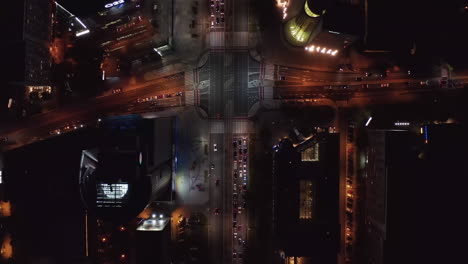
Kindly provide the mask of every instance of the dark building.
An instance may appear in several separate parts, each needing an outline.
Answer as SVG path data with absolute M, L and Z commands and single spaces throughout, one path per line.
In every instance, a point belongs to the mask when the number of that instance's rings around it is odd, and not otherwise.
M 155 245 L 153 240 L 159 240 L 159 234 L 154 235 L 152 231 L 157 230 L 165 234 L 167 227 L 160 231 L 157 226 L 152 227 L 152 223 L 158 224 L 161 218 L 137 221 L 137 216 L 153 201 L 167 201 L 171 199 L 173 118 L 144 119 L 139 116 L 133 115 L 109 118 L 102 120 L 99 131 L 99 144 L 93 149 L 84 150 L 82 154 L 80 176 L 80 192 L 88 213 L 88 225 L 89 241 L 87 241 L 89 256 L 101 263 L 113 263 L 117 261 L 142 259 L 141 255 L 147 254 L 140 250 L 136 250 L 134 245 L 146 240 L 153 252 Z M 161 245 L 158 250 L 167 245 L 165 241 L 160 241 Z M 143 223 L 143 231 L 135 231 Z M 170 235 L 164 237 L 169 239 Z M 139 261 L 135 263 L 145 263 Z
M 368 132 L 369 145 L 367 150 L 368 160 L 365 179 L 364 226 L 363 225 L 361 257 L 357 263 L 406 263 L 443 262 L 451 258 L 456 259 L 456 248 L 451 248 L 448 252 L 444 251 L 443 241 L 452 241 L 460 222 L 456 212 L 457 208 L 461 206 L 456 194 L 461 192 L 466 181 L 458 176 L 467 175 L 466 156 L 463 154 L 467 144 L 462 126 L 455 124 L 423 125 L 423 134 L 410 131 L 372 130 Z
M 170 185 L 172 162 L 172 118 L 144 119 L 138 116 L 124 116 L 102 120 L 101 137 L 100 143 L 96 148 L 83 151 L 80 175 L 80 187 L 85 204 L 90 210 L 95 211 L 98 217 L 104 217 L 112 221 L 121 221 L 126 222 L 137 216 L 150 201 L 160 199 Z
M 135 238 L 135 263 L 140 264 L 150 264 L 154 263 L 167 264 L 171 263 L 171 227 L 169 223 L 162 230 L 154 231 L 137 231 Z
M 278 151 L 275 155 L 274 160 L 275 190 L 274 199 L 275 209 L 275 232 L 279 241 L 279 249 L 284 253 L 285 263 L 324 263 L 328 264 L 337 263 L 340 237 L 339 212 L 339 175 L 338 164 L 339 142 L 337 134 L 328 134 L 315 137 L 295 146 L 288 139 L 281 141 Z
M 308 52 L 323 53 L 333 56 L 347 48 L 351 44 L 356 41 L 358 35 L 362 33 L 363 24 L 362 13 L 358 6 L 340 4 L 335 1 L 293 1 L 288 11 L 292 17 L 288 19 L 284 25 L 284 35 L 289 44 L 299 47 L 304 47 Z M 353 21 L 353 23 L 348 22 Z
M 8 111 L 7 106 L 8 99 L 12 98 L 15 103 L 9 107 L 21 106 L 24 98 L 28 98 L 29 93 L 34 92 L 42 93 L 43 92 L 51 92 L 50 74 L 51 64 L 51 59 L 49 49 L 52 36 L 52 24 L 55 5 L 53 0 L 21 0 L 17 1 L 9 1 L 2 6 L 2 13 L 0 16 L 0 23 L 3 29 L 3 37 L 0 46 L 2 53 L 2 63 L 3 63 L 1 80 L 2 84 L 0 91 L 0 112 Z

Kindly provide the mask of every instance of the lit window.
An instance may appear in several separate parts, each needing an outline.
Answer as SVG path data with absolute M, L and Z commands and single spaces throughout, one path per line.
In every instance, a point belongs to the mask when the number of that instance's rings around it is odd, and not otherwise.
M 300 184 L 299 189 L 300 193 L 299 194 L 299 211 L 299 218 L 302 219 L 311 219 L 312 217 L 313 195 L 313 185 L 311 181 L 309 180 L 302 180 L 298 183 Z

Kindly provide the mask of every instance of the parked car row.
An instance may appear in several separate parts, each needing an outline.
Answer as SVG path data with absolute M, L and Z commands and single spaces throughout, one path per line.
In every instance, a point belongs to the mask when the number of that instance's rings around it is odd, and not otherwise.
M 171 94 L 166 94 L 151 96 L 143 98 L 138 98 L 137 101 L 139 103 L 146 102 L 150 102 L 155 100 L 169 98 L 177 96 L 182 96 L 183 94 L 183 92 L 179 92 Z
M 49 135 L 58 135 L 74 130 L 85 127 L 85 125 L 80 121 L 76 121 L 74 122 L 68 123 L 62 127 L 49 131 Z
M 349 121 L 347 128 L 347 149 L 346 154 L 347 158 L 346 183 L 346 195 L 345 218 L 346 216 L 345 234 L 346 254 L 345 263 L 350 263 L 351 261 L 353 238 L 354 203 L 355 197 L 355 189 L 353 184 L 354 178 L 354 157 L 355 153 L 354 142 L 355 124 L 353 121 Z
M 247 190 L 247 179 L 248 157 L 247 155 L 248 151 L 247 137 L 239 137 L 233 139 L 233 175 L 232 179 L 233 183 L 233 198 L 232 202 L 233 208 L 233 238 L 234 242 L 233 247 L 233 258 L 238 260 L 243 258 L 243 254 L 239 251 L 244 248 L 246 244 L 246 242 L 241 233 L 243 230 L 242 219 L 238 219 L 238 215 L 242 214 L 247 207 L 247 203 L 245 199 L 245 194 Z
M 224 0 L 212 0 L 210 6 L 210 18 L 211 28 L 219 27 L 223 27 L 225 21 L 224 6 Z

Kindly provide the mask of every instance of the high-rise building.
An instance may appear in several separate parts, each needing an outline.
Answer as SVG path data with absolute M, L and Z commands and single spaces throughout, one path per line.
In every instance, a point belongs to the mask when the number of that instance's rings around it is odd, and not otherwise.
M 296 145 L 289 139 L 282 140 L 279 144 L 274 157 L 273 173 L 274 177 L 274 229 L 278 244 L 278 250 L 285 263 L 301 263 L 305 264 L 316 263 L 337 264 L 340 237 L 339 212 L 339 169 L 338 162 L 339 142 L 337 134 L 327 134 L 314 137 Z
M 34 91 L 39 93 L 46 92 L 51 92 L 50 74 L 51 62 L 49 48 L 52 36 L 52 27 L 55 5 L 53 0 L 22 0 L 20 1 L 9 1 L 2 6 L 2 13 L 0 16 L 0 23 L 3 29 L 1 47 L 3 67 L 0 81 L 4 83 L 0 91 L 0 112 L 6 111 L 7 107 L 15 107 L 7 103 L 11 97 L 19 107 L 30 92 Z

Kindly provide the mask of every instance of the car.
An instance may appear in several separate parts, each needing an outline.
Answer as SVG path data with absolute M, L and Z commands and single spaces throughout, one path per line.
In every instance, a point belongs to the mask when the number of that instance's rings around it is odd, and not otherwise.
M 246 154 L 247 152 L 247 148 L 244 148 L 243 153 Z
M 236 148 L 237 146 L 237 142 L 235 140 L 233 143 L 233 147 Z
M 237 258 L 237 253 L 235 249 L 233 249 L 233 258 Z
M 216 153 L 217 149 L 217 144 L 216 143 L 214 144 L 213 145 L 214 150 Z
M 8 141 L 8 137 L 1 137 L 0 139 L 0 143 L 7 143 Z
M 234 211 L 233 214 L 233 219 L 236 219 L 237 217 L 237 211 Z
M 219 208 L 215 208 L 214 213 L 215 215 L 219 215 Z
M 382 82 L 381 87 L 389 87 L 390 84 L 388 83 L 383 83 Z
M 353 191 L 351 190 L 347 190 L 348 195 L 349 194 L 353 194 Z
M 236 172 L 234 172 L 234 178 L 237 178 L 238 177 L 238 173 Z
M 247 190 L 247 186 L 244 184 L 242 188 L 242 189 L 245 193 Z
M 286 77 L 284 76 L 280 76 L 280 80 L 286 80 Z
M 215 167 L 215 165 L 214 164 L 210 164 L 210 169 L 214 169 Z
M 353 199 L 348 197 L 347 200 L 348 202 L 352 203 L 354 200 Z
M 247 205 L 245 201 L 243 204 L 243 208 L 245 209 Z
M 353 206 L 352 203 L 347 203 L 346 207 L 350 209 L 352 209 Z
M 233 154 L 234 157 L 238 156 L 237 155 L 237 151 L 234 151 Z
M 60 135 L 61 134 L 61 130 L 60 129 L 56 129 L 51 131 L 48 133 L 51 135 Z
M 247 162 L 247 157 L 244 157 L 243 160 L 243 162 Z
M 356 81 L 362 81 L 362 77 L 356 77 Z
M 220 180 L 218 179 L 215 180 L 215 185 L 218 186 L 219 186 Z
M 237 227 L 237 221 L 233 221 L 233 228 Z

